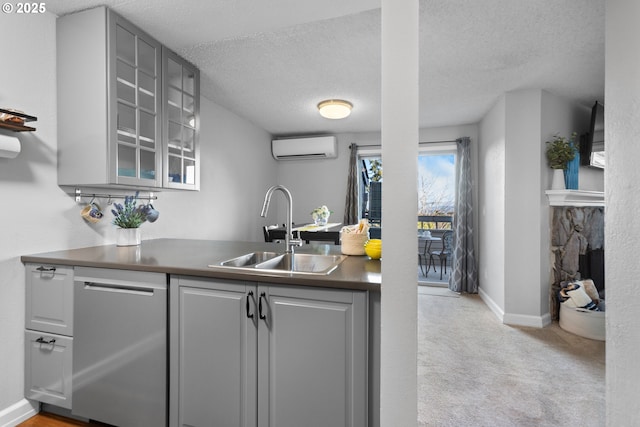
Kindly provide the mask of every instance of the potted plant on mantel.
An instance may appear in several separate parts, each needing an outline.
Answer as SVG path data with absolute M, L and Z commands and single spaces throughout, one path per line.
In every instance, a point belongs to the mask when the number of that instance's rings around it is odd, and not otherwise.
M 552 141 L 546 141 L 546 154 L 549 165 L 553 170 L 553 176 L 551 190 L 562 190 L 566 189 L 564 171 L 567 167 L 568 163 L 575 158 L 577 150 L 574 143 L 575 138 L 577 134 L 574 131 L 570 139 L 560 136 L 556 134 Z
M 124 204 L 114 203 L 114 207 L 111 211 L 114 216 L 113 224 L 119 227 L 117 230 L 116 242 L 117 246 L 133 246 L 141 244 L 141 236 L 139 228 L 147 219 L 150 211 L 153 209 L 151 205 L 137 205 L 136 201 L 138 197 L 139 192 L 135 192 L 135 196 L 126 196 L 124 200 Z

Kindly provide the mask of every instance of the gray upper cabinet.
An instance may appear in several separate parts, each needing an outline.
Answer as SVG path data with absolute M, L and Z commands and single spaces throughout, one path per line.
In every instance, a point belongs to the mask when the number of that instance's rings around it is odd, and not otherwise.
M 163 110 L 163 132 L 166 148 L 164 162 L 166 166 L 166 171 L 163 176 L 163 187 L 168 188 L 173 188 L 195 190 L 199 190 L 199 147 L 198 138 L 199 130 L 199 70 L 165 47 L 163 47 L 162 54 L 163 89 L 162 96 L 164 101 Z
M 197 69 L 163 47 L 160 43 L 125 19 L 104 7 L 98 7 L 59 18 L 57 26 L 58 84 L 58 181 L 59 185 L 117 187 L 198 189 L 198 128 L 199 74 Z M 176 114 L 169 107 L 173 102 L 169 97 L 180 91 L 180 129 L 170 124 Z M 165 75 L 162 71 L 175 72 L 172 64 L 179 64 L 182 83 L 178 84 L 170 74 Z M 173 185 L 173 177 L 178 177 L 180 185 Z M 180 150 L 171 147 L 171 138 Z

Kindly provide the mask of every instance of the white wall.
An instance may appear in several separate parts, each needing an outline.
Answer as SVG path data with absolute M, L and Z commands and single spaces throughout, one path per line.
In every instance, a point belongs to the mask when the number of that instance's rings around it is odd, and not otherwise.
M 640 14 L 640 3 L 636 0 L 607 0 L 606 6 L 605 133 L 606 145 L 605 198 L 606 202 L 605 253 L 607 293 L 606 333 L 607 337 L 606 374 L 607 426 L 640 426 L 640 406 L 638 402 L 638 385 L 640 381 L 640 365 L 637 360 L 640 349 L 640 322 L 638 318 L 637 305 L 640 265 L 637 258 L 640 251 L 640 222 L 637 217 L 640 210 L 640 198 L 638 193 L 640 148 L 638 137 L 640 133 L 640 78 L 640 45 L 640 27 L 636 24 Z
M 604 170 L 596 168 L 581 166 L 579 170 L 579 190 L 600 191 L 604 191 Z
M 353 133 L 337 134 L 339 156 L 335 159 L 291 160 L 277 161 L 277 179 L 274 183 L 267 182 L 261 183 L 265 193 L 268 187 L 277 183 L 285 186 L 292 192 L 294 203 L 293 218 L 295 223 L 306 223 L 311 221 L 310 211 L 316 207 L 325 204 L 333 211 L 329 222 L 343 222 L 350 152 L 349 145 L 353 143 L 361 146 L 376 145 L 370 149 L 381 150 L 381 137 L 379 131 L 369 133 Z M 434 141 L 453 140 L 465 136 L 470 137 L 473 145 L 472 152 L 474 160 L 477 148 L 478 128 L 476 124 L 420 129 L 419 134 L 419 141 Z M 278 216 L 274 222 L 283 223 L 285 219 L 284 198 L 280 196 L 275 196 L 278 201 Z
M 419 110 L 418 87 L 419 56 L 418 51 L 418 0 L 399 2 L 393 0 L 382 0 L 382 54 L 381 69 L 382 83 L 381 128 L 383 169 L 386 170 L 382 195 L 382 241 L 383 261 L 381 267 L 381 331 L 380 426 L 402 426 L 411 427 L 417 425 L 417 304 L 416 273 L 418 244 L 416 236 L 417 186 L 417 162 L 419 130 L 418 121 Z
M 479 178 L 480 198 L 479 240 L 481 296 L 504 323 L 541 327 L 549 322 L 550 254 L 550 211 L 545 192 L 551 180 L 551 171 L 547 164 L 544 144 L 556 134 L 570 136 L 572 132 L 583 133 L 588 129 L 590 116 L 589 109 L 540 89 L 507 92 L 480 122 Z M 595 174 L 585 181 L 596 188 L 600 185 Z
M 259 182 L 263 195 L 271 185 L 280 184 L 288 188 L 292 194 L 293 202 L 293 221 L 297 224 L 308 223 L 312 221 L 311 212 L 314 208 L 325 205 L 332 211 L 329 222 L 343 222 L 350 153 L 349 145 L 357 140 L 352 134 L 337 134 L 338 157 L 333 159 L 287 160 L 277 161 L 277 178 L 275 182 Z M 274 203 L 277 197 L 278 215 L 275 222 L 284 224 L 286 216 L 284 196 L 276 194 L 273 199 Z
M 496 103 L 484 117 L 479 126 L 478 173 L 479 199 L 478 203 L 479 221 L 478 234 L 479 248 L 478 252 L 479 264 L 478 272 L 480 288 L 479 292 L 485 301 L 500 318 L 504 315 L 505 305 L 505 268 L 504 264 L 505 254 L 505 166 L 506 151 L 505 97 L 501 96 Z
M 16 403 L 23 397 L 24 329 L 24 268 L 18 259 L 21 254 L 66 246 L 70 237 L 71 223 L 70 211 L 74 206 L 52 183 L 56 183 L 56 130 L 55 63 L 55 17 L 49 14 L 39 15 L 4 15 L 0 27 L 0 39 L 11 40 L 20 40 L 20 46 L 12 55 L 3 57 L 3 65 L 0 69 L 0 81 L 12 83 L 3 85 L 0 94 L 0 105 L 6 108 L 16 108 L 38 117 L 39 121 L 33 124 L 39 130 L 34 133 L 14 134 L 0 130 L 4 135 L 19 135 L 23 152 L 15 159 L 0 158 L 0 242 L 0 367 L 0 409 Z M 72 237 L 80 244 L 92 244 L 98 240 L 94 233 L 85 231 Z
M 267 220 L 260 217 L 266 184 L 276 181 L 276 162 L 271 155 L 270 146 L 271 137 L 268 133 L 207 99 L 201 97 L 201 134 L 200 139 L 202 164 L 200 192 L 180 192 L 166 191 L 158 194 L 159 200 L 154 205 L 161 213 L 161 219 L 152 224 L 143 224 L 143 238 L 169 237 L 202 239 L 253 241 L 263 241 L 261 227 L 276 217 L 277 210 L 270 211 Z
M 533 326 L 542 326 L 540 319 L 540 288 L 542 284 L 540 269 L 542 261 L 540 256 L 541 238 L 541 204 L 544 200 L 541 182 L 543 151 L 541 140 L 541 90 L 524 90 L 507 93 L 505 97 L 506 130 L 505 161 L 505 297 L 505 323 L 526 324 Z M 548 257 L 545 257 L 546 264 L 548 269 Z
M 0 81 L 5 82 L 0 92 L 0 106 L 20 109 L 37 117 L 36 132 L 18 134 L 22 144 L 22 153 L 15 159 L 0 159 L 0 343 L 0 413 L 23 398 L 24 269 L 19 259 L 22 254 L 114 243 L 115 233 L 110 212 L 99 225 L 87 225 L 78 214 L 81 207 L 57 185 L 55 16 L 47 13 L 42 15 L 0 15 L 0 40 L 19 40 L 19 46 L 3 58 L 0 74 Z M 276 181 L 276 164 L 269 152 L 270 137 L 266 132 L 203 98 L 202 103 L 202 179 L 200 192 L 161 192 L 155 206 L 162 212 L 157 223 L 142 225 L 143 238 L 174 237 L 206 239 L 261 240 L 262 234 L 259 227 L 264 221 L 259 216 L 263 193 L 256 183 Z

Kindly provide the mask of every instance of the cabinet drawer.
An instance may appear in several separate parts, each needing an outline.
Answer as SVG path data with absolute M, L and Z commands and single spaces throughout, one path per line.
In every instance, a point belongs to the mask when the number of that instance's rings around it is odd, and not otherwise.
M 25 397 L 31 399 L 65 408 L 71 409 L 72 383 L 72 364 L 73 342 L 72 338 L 54 334 L 48 334 L 35 331 L 25 331 Z
M 25 318 L 26 328 L 51 333 L 69 336 L 73 335 L 72 319 L 73 315 L 73 268 L 48 265 L 26 264 L 26 314 Z

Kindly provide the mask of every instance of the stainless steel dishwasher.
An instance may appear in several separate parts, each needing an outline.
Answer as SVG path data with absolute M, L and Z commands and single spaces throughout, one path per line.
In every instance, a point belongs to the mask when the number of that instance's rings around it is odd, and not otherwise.
M 74 290 L 74 331 L 72 401 L 72 414 L 121 427 L 167 426 L 167 283 L 166 274 L 80 267 L 75 269 Z

